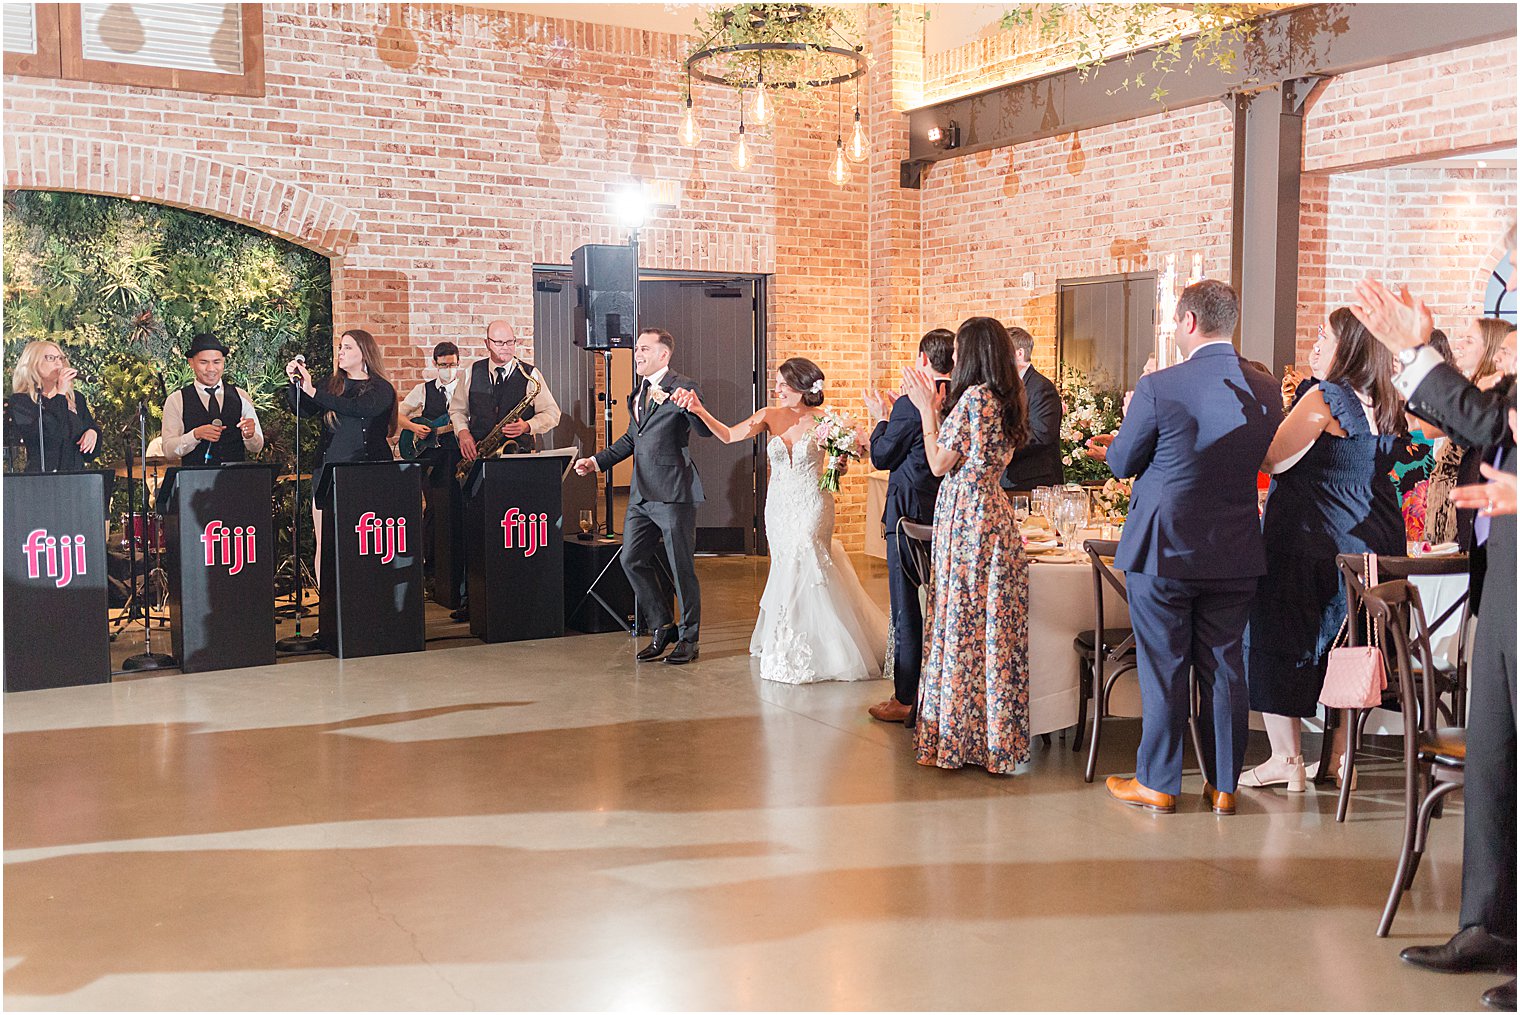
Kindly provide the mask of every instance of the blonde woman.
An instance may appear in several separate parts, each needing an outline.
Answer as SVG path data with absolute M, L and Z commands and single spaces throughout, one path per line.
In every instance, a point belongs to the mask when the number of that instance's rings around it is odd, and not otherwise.
M 28 344 L 20 355 L 12 377 L 12 393 L 8 404 L 10 420 L 27 451 L 26 472 L 82 470 L 97 451 L 100 431 L 90 414 L 84 395 L 74 390 L 73 383 L 77 375 L 58 344 L 46 341 L 35 341 Z

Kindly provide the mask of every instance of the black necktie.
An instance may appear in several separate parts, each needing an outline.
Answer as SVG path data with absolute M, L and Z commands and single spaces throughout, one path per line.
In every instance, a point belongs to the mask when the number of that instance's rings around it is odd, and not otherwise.
M 648 401 L 650 386 L 650 381 L 646 378 L 641 381 L 638 400 L 638 418 L 642 421 L 646 415 L 648 410 Z
M 216 395 L 216 387 L 209 387 L 205 389 L 208 399 L 207 410 L 213 420 L 219 420 L 221 413 L 221 408 Z
M 506 367 L 497 367 L 495 373 L 495 383 L 499 385 L 505 382 L 506 376 Z

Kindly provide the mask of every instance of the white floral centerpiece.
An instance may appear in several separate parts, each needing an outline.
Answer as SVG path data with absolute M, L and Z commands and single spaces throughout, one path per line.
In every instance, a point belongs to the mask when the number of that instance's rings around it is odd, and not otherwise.
M 1111 479 L 1113 474 L 1105 463 L 1091 457 L 1088 453 L 1095 438 L 1109 438 L 1118 431 L 1121 421 L 1122 394 L 1095 389 L 1082 371 L 1066 366 L 1060 390 L 1063 413 L 1060 434 L 1060 444 L 1063 470 L 1067 481 L 1079 483 L 1099 482 Z

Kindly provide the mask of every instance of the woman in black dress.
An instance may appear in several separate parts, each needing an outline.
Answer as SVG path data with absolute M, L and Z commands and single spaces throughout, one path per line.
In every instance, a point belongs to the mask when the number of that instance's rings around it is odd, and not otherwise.
M 73 383 L 77 374 L 58 345 L 47 341 L 34 341 L 25 346 L 13 373 L 11 394 L 8 405 L 10 421 L 27 451 L 26 472 L 58 472 L 84 469 L 98 451 L 99 430 L 89 411 L 84 395 L 74 390 Z
M 313 469 L 313 492 L 319 487 L 327 465 L 334 463 L 393 460 L 389 439 L 397 424 L 397 397 L 394 387 L 385 379 L 378 347 L 372 335 L 365 330 L 353 329 L 342 334 L 336 348 L 334 371 L 321 388 L 317 387 L 305 363 L 292 359 L 287 365 L 287 375 L 292 383 L 287 396 L 291 408 L 303 417 L 321 416 L 323 422 L 321 439 Z M 320 575 L 321 543 L 321 512 L 313 503 L 313 515 L 318 571 Z
M 1339 308 L 1328 319 L 1335 353 L 1322 381 L 1300 398 L 1278 431 L 1262 468 L 1274 476 L 1263 517 L 1268 573 L 1260 580 L 1247 634 L 1247 673 L 1251 708 L 1262 713 L 1274 756 L 1241 777 L 1243 787 L 1285 786 L 1289 792 L 1303 792 L 1309 774 L 1301 759 L 1301 720 L 1315 715 L 1325 676 L 1328 653 L 1347 611 L 1335 558 L 1342 553 L 1404 554 L 1406 548 L 1401 507 L 1390 473 L 1407 443 L 1403 404 L 1392 384 L 1392 356 L 1347 309 Z M 1344 754 L 1344 728 L 1338 728 L 1334 762 Z

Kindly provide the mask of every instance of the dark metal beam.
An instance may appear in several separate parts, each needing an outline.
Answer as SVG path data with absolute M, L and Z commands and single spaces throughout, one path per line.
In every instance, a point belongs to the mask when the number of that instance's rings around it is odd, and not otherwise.
M 1224 98 L 1234 92 L 1270 87 L 1293 79 L 1331 75 L 1516 36 L 1516 6 L 1508 3 L 1406 3 L 1398 4 L 1316 4 L 1270 15 L 1236 52 L 1238 72 L 1228 76 L 1201 62 L 1188 72 L 1176 71 L 1164 78 L 1168 92 L 1163 104 L 1151 99 L 1149 87 L 1122 91 L 1123 82 L 1136 71 L 1149 72 L 1154 48 L 1138 51 L 1130 64 L 1117 57 L 1083 81 L 1077 70 L 1066 70 L 909 111 L 910 141 L 909 161 L 928 163 L 1128 120 Z M 928 127 L 953 120 L 961 127 L 961 146 L 944 151 L 927 139 Z M 1187 40 L 1177 67 L 1189 66 L 1193 44 Z

